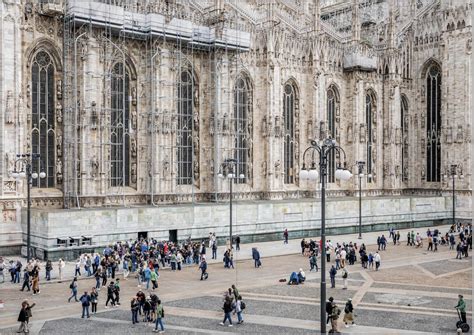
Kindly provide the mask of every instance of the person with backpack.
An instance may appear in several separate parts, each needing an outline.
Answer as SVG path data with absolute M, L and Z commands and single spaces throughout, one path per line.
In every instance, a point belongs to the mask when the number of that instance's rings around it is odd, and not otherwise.
M 69 297 L 68 302 L 70 302 L 73 297 L 77 303 L 78 302 L 80 301 L 77 298 L 77 292 L 78 288 L 77 277 L 74 277 L 74 278 L 71 283 L 69 287 L 70 288 L 72 293 L 71 297 Z
M 203 257 L 199 266 L 199 267 L 201 270 L 201 279 L 199 280 L 204 280 L 208 278 L 208 273 L 206 272 L 207 268 L 207 263 L 205 257 Z
M 337 327 L 337 321 L 341 312 L 341 311 L 338 307 L 334 301 L 331 304 L 331 330 L 328 332 L 333 333 L 339 333 Z
M 107 298 L 105 306 L 105 308 L 109 308 L 108 307 L 109 300 L 111 302 L 111 306 L 114 307 L 115 307 L 115 300 L 114 296 L 115 286 L 113 281 L 111 281 L 109 285 L 107 287 Z
M 89 309 L 91 298 L 87 291 L 86 290 L 82 296 L 81 296 L 79 300 L 81 301 L 82 305 L 82 314 L 81 318 L 84 318 L 87 313 L 87 318 L 90 318 Z
M 139 306 L 138 297 L 136 296 L 132 298 L 131 303 L 132 320 L 132 324 L 134 324 L 139 323 L 138 318 L 138 312 L 140 308 Z
M 331 288 L 335 288 L 335 279 L 337 272 L 337 271 L 333 264 L 330 270 L 330 272 L 329 275 L 330 273 Z
M 234 314 L 237 314 L 238 322 L 236 323 L 241 324 L 244 322 L 244 321 L 242 317 L 242 312 L 245 308 L 246 307 L 244 302 L 242 301 L 242 297 L 239 295 L 236 299 Z
M 342 270 L 343 286 L 343 290 L 346 290 L 347 288 L 347 286 L 348 272 L 346 268 L 343 268 Z
M 96 288 L 97 287 L 93 287 L 90 295 L 91 299 L 91 304 L 92 308 L 91 311 L 92 314 L 96 314 L 97 310 L 97 307 L 99 294 Z
M 353 299 L 349 298 L 345 305 L 343 322 L 345 323 L 345 327 L 347 328 L 349 327 L 348 323 L 350 322 L 354 327 L 356 325 L 354 321 L 353 314 L 353 309 L 352 300 Z
M 155 329 L 152 331 L 161 333 L 164 332 L 164 327 L 162 319 L 164 318 L 164 310 L 160 299 L 159 301 L 158 299 L 156 308 L 155 310 L 156 316 Z M 158 325 L 160 325 L 160 331 L 158 331 Z
M 318 272 L 317 259 L 316 254 L 314 251 L 309 258 L 310 264 L 310 271 L 311 273 L 314 269 L 317 273 Z

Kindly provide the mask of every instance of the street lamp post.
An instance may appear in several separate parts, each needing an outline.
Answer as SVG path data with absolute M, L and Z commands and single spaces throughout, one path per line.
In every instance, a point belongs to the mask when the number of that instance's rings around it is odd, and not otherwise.
M 445 179 L 449 178 L 447 173 L 449 173 L 449 175 L 452 179 L 452 224 L 455 224 L 455 179 L 458 177 L 457 172 L 458 165 L 456 164 L 452 164 L 449 171 L 445 174 L 444 177 Z M 459 177 L 461 179 L 463 178 L 462 171 Z
M 231 249 L 233 248 L 232 218 L 232 214 L 233 206 L 232 208 L 233 194 L 233 186 L 234 180 L 244 179 L 246 177 L 242 174 L 236 177 L 236 169 L 237 161 L 234 159 L 225 159 L 221 166 L 218 177 L 222 179 L 228 179 L 229 183 L 229 238 Z
M 46 178 L 46 174 L 43 170 L 39 174 L 32 171 L 32 164 L 34 160 L 40 159 L 40 154 L 17 154 L 17 158 L 14 164 L 14 170 L 10 172 L 13 178 L 17 179 L 26 177 L 27 181 L 27 261 L 30 261 L 31 255 L 31 194 L 31 190 L 33 179 L 42 178 Z
M 345 162 L 345 152 L 340 146 L 336 145 L 336 140 L 329 138 L 323 141 L 322 145 L 319 145 L 315 140 L 311 140 L 310 145 L 303 153 L 303 167 L 299 174 L 301 180 L 307 180 L 316 181 L 318 177 L 318 173 L 315 158 L 315 153 L 319 153 L 319 162 L 321 189 L 321 273 L 320 296 L 320 328 L 321 334 L 326 334 L 326 313 L 325 309 L 326 297 L 326 275 L 325 271 L 326 261 L 326 251 L 325 214 L 325 192 L 327 172 L 328 157 L 331 152 L 337 152 L 339 157 L 343 154 L 344 160 Z M 352 175 L 347 169 L 342 168 L 339 163 L 335 173 L 335 178 L 343 180 L 348 180 Z M 305 159 L 308 153 L 311 153 L 311 165 L 309 169 L 306 169 L 305 163 Z
M 362 178 L 364 177 L 363 170 L 365 165 L 365 161 L 357 161 L 356 163 L 358 168 L 359 190 L 359 234 L 358 239 L 362 239 L 362 211 L 361 206 L 362 202 L 361 196 L 361 192 Z M 371 177 L 371 174 L 368 174 L 368 177 Z

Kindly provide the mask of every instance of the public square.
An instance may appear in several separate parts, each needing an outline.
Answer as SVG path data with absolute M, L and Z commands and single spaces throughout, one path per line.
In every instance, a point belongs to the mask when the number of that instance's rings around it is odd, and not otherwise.
M 209 262 L 209 280 L 199 281 L 200 272 L 196 266 L 184 267 L 182 271 L 173 272 L 168 269 L 160 270 L 159 286 L 156 293 L 164 303 L 166 334 L 220 334 L 229 332 L 250 334 L 267 333 L 281 334 L 286 333 L 300 334 L 313 333 L 319 331 L 319 272 L 310 272 L 308 258 L 300 253 L 300 240 L 295 239 L 285 246 L 282 241 L 242 245 L 240 251 L 235 253 L 235 269 L 224 269 L 222 261 L 222 246 L 218 250 L 218 261 Z M 343 333 L 376 334 L 400 334 L 435 333 L 454 334 L 457 315 L 455 310 L 458 294 L 462 294 L 466 302 L 468 322 L 472 321 L 472 258 L 456 259 L 456 251 L 440 245 L 437 252 L 426 251 L 426 242 L 422 249 L 406 245 L 406 230 L 401 230 L 401 244 L 395 246 L 389 242 L 386 250 L 380 252 L 382 258 L 380 271 L 362 269 L 360 262 L 347 266 L 349 274 L 347 291 L 342 289 L 341 270 L 336 277 L 336 288 L 331 288 L 328 282 L 327 297 L 332 296 L 341 309 L 349 297 L 354 304 L 356 326 L 345 328 L 341 316 L 338 329 Z M 113 334 L 151 333 L 153 328 L 143 323 L 131 325 L 130 300 L 138 291 L 137 282 L 132 273 L 126 281 L 120 273 L 117 277 L 121 279 L 121 307 L 114 309 L 104 309 L 105 289 L 100 292 L 98 312 L 89 319 L 80 319 L 81 309 L 80 303 L 66 302 L 70 292 L 68 287 L 74 271 L 72 265 L 68 263 L 65 279 L 60 283 L 54 280 L 57 273 L 53 273 L 53 282 L 46 284 L 41 274 L 41 293 L 35 297 L 29 292 L 18 292 L 19 284 L 2 283 L 0 291 L 6 307 L 0 312 L 0 334 L 15 333 L 18 328 L 17 318 L 21 301 L 26 298 L 35 304 L 31 321 L 31 334 L 86 334 L 90 333 Z M 233 328 L 219 326 L 223 318 L 222 306 L 224 292 L 235 283 L 247 306 L 244 312 L 244 323 L 237 325 L 235 315 Z M 368 252 L 375 252 L 375 239 L 383 233 L 387 236 L 388 232 L 364 233 L 362 241 L 355 235 L 328 236 L 332 242 L 355 242 L 366 243 Z M 306 273 L 307 279 L 305 283 L 297 286 L 286 285 L 290 274 L 302 267 Z M 262 268 L 255 269 L 250 249 L 257 245 L 262 255 Z M 79 283 L 79 294 L 93 286 L 96 280 L 80 278 Z M 449 226 L 436 227 L 444 234 Z M 424 236 L 426 228 L 414 229 Z

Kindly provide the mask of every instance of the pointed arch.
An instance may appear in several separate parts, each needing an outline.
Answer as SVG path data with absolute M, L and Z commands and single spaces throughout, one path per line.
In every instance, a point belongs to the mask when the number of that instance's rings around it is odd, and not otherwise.
M 46 172 L 46 178 L 41 178 L 33 179 L 33 186 L 44 188 L 55 187 L 62 182 L 62 175 L 56 178 L 56 166 L 57 160 L 61 160 L 62 152 L 58 153 L 56 149 L 56 140 L 55 129 L 60 128 L 59 121 L 56 116 L 56 87 L 57 65 L 60 60 L 54 60 L 54 51 L 44 48 L 45 43 L 34 50 L 31 54 L 32 58 L 29 64 L 31 72 L 31 126 L 30 130 L 31 144 L 31 152 L 40 155 L 40 159 L 32 162 L 32 171 L 37 172 L 42 171 Z
M 131 115 L 130 86 L 131 78 L 129 66 L 122 61 L 113 64 L 111 70 L 111 79 L 110 83 L 111 87 L 110 105 L 111 109 L 110 126 L 110 187 L 131 186 L 131 157 L 130 148 L 131 144 L 130 135 L 130 113 Z
M 400 117 L 401 137 L 402 135 L 401 143 L 402 147 L 401 148 L 401 157 L 402 179 L 404 182 L 408 181 L 408 152 L 409 134 L 408 115 L 409 111 L 409 107 L 408 100 L 405 94 L 402 93 L 400 103 L 401 103 L 400 110 L 401 114 Z
M 283 86 L 283 111 L 284 133 L 284 184 L 294 184 L 296 176 L 295 165 L 295 147 L 299 144 L 299 140 L 296 137 L 296 128 L 299 105 L 299 90 L 295 79 L 290 77 Z
M 374 141 L 374 133 L 373 126 L 376 121 L 375 119 L 376 115 L 376 106 L 377 98 L 374 89 L 367 89 L 365 97 L 365 106 L 366 128 L 367 133 L 366 142 L 366 156 L 367 178 L 367 182 L 372 182 L 373 165 L 374 165 L 373 159 Z
M 331 83 L 326 91 L 326 116 L 327 124 L 328 136 L 335 139 L 337 135 L 337 121 L 336 114 L 339 109 L 340 101 L 340 93 L 339 89 L 335 83 Z M 336 158 L 334 152 L 330 152 L 328 159 L 327 182 L 331 183 L 335 182 Z
M 236 78 L 234 86 L 234 97 L 233 106 L 234 110 L 233 117 L 234 145 L 234 158 L 236 161 L 236 174 L 245 176 L 243 178 L 235 179 L 235 183 L 246 183 L 251 179 L 252 173 L 251 169 L 252 155 L 253 116 L 253 87 L 250 75 L 245 70 L 241 70 Z
M 426 182 L 440 182 L 441 172 L 440 174 L 441 162 L 441 83 L 442 75 L 440 63 L 431 59 L 426 62 L 422 74 L 423 75 L 422 80 L 425 80 L 426 84 L 426 169 Z

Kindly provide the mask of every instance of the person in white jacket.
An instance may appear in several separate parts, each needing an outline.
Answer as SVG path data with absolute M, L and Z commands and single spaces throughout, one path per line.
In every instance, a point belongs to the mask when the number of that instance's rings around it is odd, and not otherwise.
M 65 262 L 60 258 L 58 262 L 58 268 L 59 280 L 62 280 L 62 271 L 65 266 Z
M 381 260 L 380 254 L 377 251 L 374 255 L 374 261 L 376 266 L 376 270 L 377 272 L 380 266 Z

